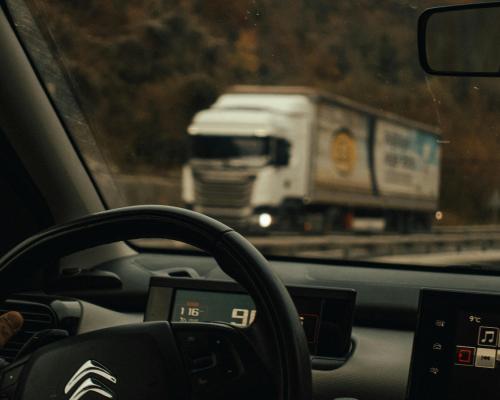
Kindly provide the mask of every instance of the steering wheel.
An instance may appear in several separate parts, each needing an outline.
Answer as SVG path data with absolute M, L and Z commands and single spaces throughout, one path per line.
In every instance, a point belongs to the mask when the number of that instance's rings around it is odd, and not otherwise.
M 242 236 L 220 222 L 198 213 L 174 207 L 156 206 L 135 206 L 106 211 L 85 217 L 69 223 L 56 226 L 29 238 L 0 258 L 0 293 L 4 295 L 26 289 L 37 273 L 41 281 L 40 267 L 66 255 L 95 246 L 125 240 L 144 238 L 164 238 L 183 242 L 198 247 L 214 257 L 223 271 L 243 286 L 254 300 L 258 314 L 249 328 L 239 328 L 220 323 L 184 323 L 152 322 L 113 327 L 67 338 L 41 348 L 25 359 L 19 361 L 5 379 L 15 379 L 16 383 L 7 395 L 14 400 L 55 399 L 75 400 L 110 399 L 118 400 L 157 399 L 256 399 L 309 400 L 312 396 L 311 367 L 307 341 L 295 307 L 286 289 L 260 252 Z

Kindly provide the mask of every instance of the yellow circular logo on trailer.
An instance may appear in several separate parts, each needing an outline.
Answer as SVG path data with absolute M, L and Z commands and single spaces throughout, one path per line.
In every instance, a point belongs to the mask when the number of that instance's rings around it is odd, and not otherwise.
M 331 143 L 331 157 L 337 170 L 342 174 L 346 175 L 351 173 L 355 167 L 357 159 L 356 141 L 350 131 L 346 130 L 341 130 L 334 134 Z

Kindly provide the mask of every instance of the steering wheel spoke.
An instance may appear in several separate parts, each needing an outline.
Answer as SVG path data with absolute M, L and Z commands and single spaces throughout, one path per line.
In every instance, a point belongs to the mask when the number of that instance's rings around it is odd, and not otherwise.
M 229 398 L 233 396 L 240 399 L 273 398 L 274 389 L 270 374 L 257 348 L 246 334 L 248 330 L 221 323 L 173 323 L 172 327 L 191 385 L 193 399 Z

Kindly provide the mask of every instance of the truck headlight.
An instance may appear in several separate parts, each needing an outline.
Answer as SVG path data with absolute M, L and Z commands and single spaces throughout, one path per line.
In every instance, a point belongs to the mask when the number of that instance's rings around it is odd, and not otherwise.
M 258 223 L 259 221 L 259 226 L 263 228 L 267 228 L 270 227 L 273 221 L 272 220 L 272 216 L 268 213 L 263 213 L 259 215 Z

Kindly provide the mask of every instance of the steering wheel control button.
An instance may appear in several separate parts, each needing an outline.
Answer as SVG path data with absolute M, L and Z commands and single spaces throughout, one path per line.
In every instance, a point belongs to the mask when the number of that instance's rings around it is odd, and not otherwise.
M 16 366 L 5 371 L 4 370 L 3 377 L 1 387 L 2 390 L 12 385 L 16 384 L 18 380 L 24 366 L 25 365 L 19 365 L 21 366 Z
M 8 387 L 14 383 L 15 383 L 15 378 L 13 374 L 9 371 L 6 371 L 2 378 L 1 383 L 1 390 L 2 392 Z
M 206 356 L 202 356 L 191 360 L 190 366 L 192 371 L 194 372 L 212 368 L 216 366 L 216 361 L 217 363 L 216 357 L 214 353 L 211 354 Z
M 192 384 L 193 392 L 197 394 L 201 394 L 210 392 L 215 390 L 223 383 L 219 378 L 218 371 L 215 369 L 210 369 L 208 370 L 201 371 L 192 374 Z
M 7 369 L 3 371 L 3 374 L 1 379 L 0 394 L 0 399 L 12 399 L 16 390 L 18 381 L 24 367 L 24 363 L 20 365 L 18 364 L 11 366 Z
M 196 358 L 208 355 L 209 353 L 207 350 L 208 346 L 208 342 L 203 332 L 179 332 L 177 336 L 180 343 L 182 347 L 189 356 Z

